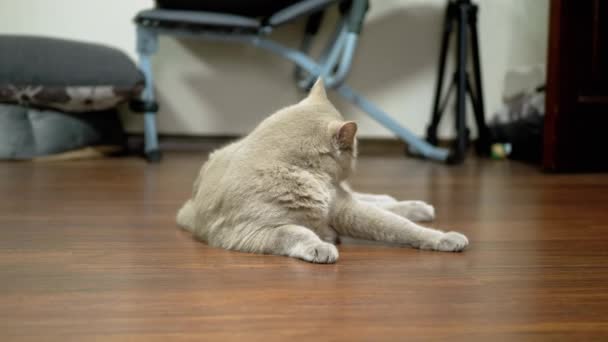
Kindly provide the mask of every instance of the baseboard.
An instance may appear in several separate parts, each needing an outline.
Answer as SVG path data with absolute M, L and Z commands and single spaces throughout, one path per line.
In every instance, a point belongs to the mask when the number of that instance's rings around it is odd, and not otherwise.
M 159 135 L 159 143 L 162 151 L 187 152 L 185 151 L 207 152 L 212 151 L 229 143 L 240 138 L 240 136 L 232 135 L 206 136 L 172 135 Z M 404 155 L 407 146 L 403 141 L 392 138 L 359 138 L 359 155 Z M 140 150 L 143 145 L 143 134 L 129 134 L 128 137 L 129 146 L 132 151 Z M 449 146 L 450 142 L 448 139 L 440 142 L 441 146 Z

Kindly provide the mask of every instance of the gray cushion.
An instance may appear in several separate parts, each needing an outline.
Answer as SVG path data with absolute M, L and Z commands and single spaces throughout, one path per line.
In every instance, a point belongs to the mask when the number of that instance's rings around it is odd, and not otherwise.
M 143 76 L 128 56 L 119 50 L 98 44 L 77 42 L 68 40 L 30 36 L 0 35 L 0 102 L 16 103 L 34 106 L 60 109 L 66 111 L 81 111 L 102 110 L 114 107 L 119 103 L 138 95 L 142 91 L 144 84 Z
M 28 159 L 40 156 L 55 154 L 73 150 L 86 146 L 103 145 L 124 146 L 124 133 L 116 110 L 94 112 L 90 113 L 63 113 L 51 110 L 38 110 L 15 105 L 0 105 L 0 159 Z

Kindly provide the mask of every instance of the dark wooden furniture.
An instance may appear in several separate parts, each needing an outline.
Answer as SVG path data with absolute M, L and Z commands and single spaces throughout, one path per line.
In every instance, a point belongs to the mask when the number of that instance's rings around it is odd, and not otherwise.
M 548 59 L 546 117 L 545 125 L 543 166 L 546 171 L 608 171 L 608 1 L 596 0 L 553 0 L 550 5 L 550 30 Z

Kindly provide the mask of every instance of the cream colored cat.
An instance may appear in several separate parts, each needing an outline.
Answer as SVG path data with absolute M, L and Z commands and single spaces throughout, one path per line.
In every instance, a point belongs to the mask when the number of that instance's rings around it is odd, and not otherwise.
M 356 124 L 343 118 L 327 98 L 322 80 L 318 80 L 307 97 L 297 104 L 280 110 L 266 119 L 248 136 L 214 152 L 203 166 L 194 184 L 192 196 L 177 213 L 177 223 L 210 245 L 238 251 L 290 256 L 317 263 L 334 263 L 338 258 L 338 251 L 334 244 L 340 235 L 407 245 L 417 248 L 441 251 L 462 251 L 468 244 L 467 238 L 459 233 L 441 231 L 420 226 L 410 220 L 430 220 L 434 218 L 434 207 L 419 201 L 397 201 L 389 196 L 354 193 L 346 186 L 345 181 L 353 169 L 357 153 Z

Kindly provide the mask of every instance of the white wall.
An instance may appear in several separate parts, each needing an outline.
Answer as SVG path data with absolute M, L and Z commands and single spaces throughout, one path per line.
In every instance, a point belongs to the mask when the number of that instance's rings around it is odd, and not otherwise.
M 160 40 L 160 50 L 154 62 L 161 107 L 159 118 L 161 132 L 176 134 L 240 134 L 248 131 L 273 110 L 297 101 L 303 96 L 292 85 L 290 64 L 276 57 L 250 47 L 200 41 L 180 40 L 164 37 Z M 422 134 L 429 118 L 436 74 L 436 66 L 445 0 L 374 0 L 371 6 L 349 82 L 353 86 L 418 134 Z M 8 1 L 0 1 L 0 33 L 34 34 L 99 42 L 124 49 L 135 59 L 133 18 L 137 10 L 152 6 L 152 0 L 22 0 Z M 504 75 L 509 68 L 545 63 L 546 55 L 548 0 L 480 0 L 479 27 L 487 116 L 500 106 Z M 362 136 L 392 136 L 389 132 L 353 108 L 334 97 L 346 117 L 359 121 Z M 297 45 L 302 28 L 302 21 L 278 30 L 276 37 L 287 44 Z M 129 116 L 128 126 L 131 131 L 141 131 L 140 117 Z M 441 136 L 450 136 L 452 124 L 448 121 L 442 125 Z

